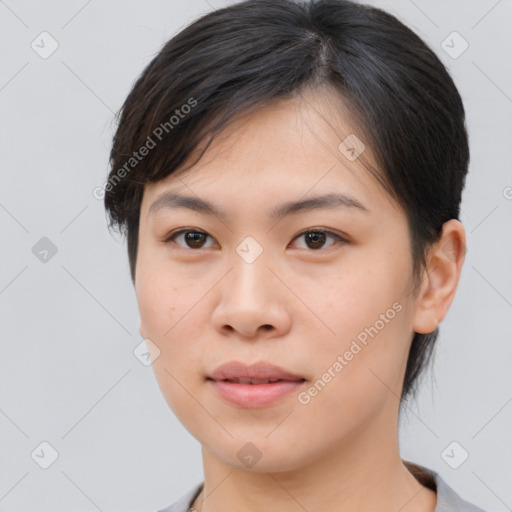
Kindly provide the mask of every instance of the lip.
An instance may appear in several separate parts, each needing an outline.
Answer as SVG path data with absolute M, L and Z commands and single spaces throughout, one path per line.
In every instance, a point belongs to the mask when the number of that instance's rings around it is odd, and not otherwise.
M 248 365 L 237 361 L 232 361 L 221 365 L 214 370 L 208 377 L 216 381 L 239 379 L 263 379 L 275 380 L 277 379 L 289 381 L 299 381 L 306 380 L 301 375 L 294 374 L 268 362 L 260 362 Z
M 303 386 L 306 381 L 305 378 L 267 362 L 261 362 L 249 365 L 239 362 L 233 361 L 224 364 L 215 369 L 211 375 L 207 377 L 207 381 L 223 399 L 239 407 L 246 408 L 256 408 L 269 406 Z M 252 384 L 235 382 L 239 379 L 280 380 L 274 383 L 260 383 Z

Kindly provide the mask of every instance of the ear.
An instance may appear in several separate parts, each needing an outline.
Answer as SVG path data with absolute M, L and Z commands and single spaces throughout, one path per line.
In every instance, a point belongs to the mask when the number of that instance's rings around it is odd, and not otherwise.
M 413 320 L 413 330 L 418 333 L 426 334 L 433 332 L 444 318 L 454 298 L 465 257 L 466 249 L 466 240 L 464 226 L 457 219 L 451 219 L 443 224 L 442 237 L 429 249 L 426 261 L 427 265 L 423 273 L 420 291 L 416 299 L 415 310 Z

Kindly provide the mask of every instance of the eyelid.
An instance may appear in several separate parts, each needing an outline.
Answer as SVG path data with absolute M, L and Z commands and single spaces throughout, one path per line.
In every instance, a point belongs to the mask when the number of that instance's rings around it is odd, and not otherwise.
M 319 232 L 330 236 L 336 240 L 336 241 L 341 242 L 347 244 L 349 243 L 349 238 L 337 232 L 327 228 L 317 227 L 311 227 L 313 228 L 308 228 L 304 230 L 299 233 L 293 238 L 292 242 L 301 236 L 311 232 L 315 233 Z M 308 252 L 319 252 L 327 250 L 337 244 L 334 244 L 325 249 L 312 249 Z
M 185 228 L 181 228 L 173 231 L 167 234 L 161 241 L 163 244 L 167 244 L 171 242 L 176 238 L 182 234 L 187 232 L 191 232 L 203 234 L 213 239 L 213 237 L 204 231 L 196 228 L 187 227 Z M 198 251 L 202 249 L 202 248 L 197 249 L 187 248 L 191 250 Z

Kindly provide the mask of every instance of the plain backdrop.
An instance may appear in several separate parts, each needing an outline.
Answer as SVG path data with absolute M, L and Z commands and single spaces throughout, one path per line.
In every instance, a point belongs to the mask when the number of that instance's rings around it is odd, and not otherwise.
M 1 352 L 0 361 L 0 511 L 12 511 L 155 511 L 177 500 L 203 478 L 200 445 L 177 420 L 164 401 L 150 366 L 144 366 L 132 353 L 141 342 L 138 312 L 123 239 L 108 232 L 102 201 L 93 196 L 93 188 L 103 184 L 108 172 L 108 156 L 117 113 L 137 76 L 170 37 L 200 15 L 227 4 L 221 0 L 158 1 L 70 0 L 8 0 L 0 2 L 0 221 L 2 237 L 0 275 Z M 397 0 L 369 2 L 396 15 L 427 42 L 451 72 L 465 104 L 471 148 L 471 164 L 460 217 L 467 230 L 467 256 L 456 298 L 441 328 L 433 373 L 427 374 L 417 400 L 408 404 L 400 428 L 402 456 L 438 471 L 459 494 L 490 511 L 500 512 L 512 509 L 511 463 L 512 457 L 512 171 L 512 59 L 512 1 Z

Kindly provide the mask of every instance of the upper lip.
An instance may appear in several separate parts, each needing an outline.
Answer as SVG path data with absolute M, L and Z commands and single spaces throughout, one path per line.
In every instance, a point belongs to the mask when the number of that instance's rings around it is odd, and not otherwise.
M 217 381 L 226 380 L 244 379 L 273 380 L 302 381 L 306 379 L 305 378 L 285 370 L 268 362 L 260 362 L 249 365 L 241 362 L 232 361 L 221 365 L 214 370 L 208 377 L 209 378 Z

